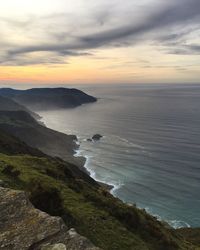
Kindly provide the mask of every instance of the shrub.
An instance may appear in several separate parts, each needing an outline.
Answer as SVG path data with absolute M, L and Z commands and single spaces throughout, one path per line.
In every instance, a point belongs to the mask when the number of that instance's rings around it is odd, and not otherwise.
M 19 170 L 15 170 L 13 166 L 9 165 L 7 165 L 7 167 L 6 165 L 2 171 L 3 174 L 8 175 L 15 178 L 19 176 L 20 175 L 20 171 Z
M 47 189 L 44 188 L 41 184 L 34 181 L 31 182 L 30 199 L 32 203 L 33 203 L 35 207 L 54 216 L 62 216 L 63 213 L 62 200 L 60 197 L 59 191 L 56 188 L 50 187 Z

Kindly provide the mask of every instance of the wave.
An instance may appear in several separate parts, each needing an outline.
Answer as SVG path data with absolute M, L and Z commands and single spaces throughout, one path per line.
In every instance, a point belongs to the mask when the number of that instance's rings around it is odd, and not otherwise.
M 111 194 L 115 195 L 115 191 L 119 189 L 124 185 L 123 183 L 119 181 L 118 183 L 109 181 L 107 181 L 104 179 L 97 178 L 96 175 L 95 171 L 90 168 L 90 162 L 91 158 L 93 158 L 94 157 L 90 155 L 86 155 L 84 150 L 80 149 L 76 149 L 78 150 L 75 150 L 75 152 L 74 156 L 77 157 L 83 156 L 86 160 L 85 161 L 84 167 L 89 173 L 90 177 L 97 181 L 98 182 L 104 183 L 108 185 L 113 187 L 110 191 Z
M 115 184 L 117 183 L 113 184 L 115 183 L 109 183 L 111 184 L 107 183 L 108 185 L 112 185 L 113 187 L 110 192 L 113 196 L 116 196 L 115 192 L 121 188 L 123 185 L 124 187 L 124 183 L 120 182 L 119 183 Z
M 190 228 L 191 227 L 187 222 L 179 220 L 168 220 L 167 223 L 172 226 L 172 227 L 176 229 L 183 228 Z
M 185 228 L 189 228 L 191 227 L 187 222 L 180 220 L 172 220 L 164 218 L 163 218 L 159 215 L 152 212 L 152 211 L 153 210 L 148 207 L 145 208 L 146 212 L 147 212 L 153 216 L 157 218 L 157 220 L 162 222 L 163 221 L 165 222 L 175 229 Z
M 128 139 L 118 136 L 111 136 L 117 139 L 118 141 L 119 143 L 119 141 L 126 146 L 131 146 L 135 148 L 142 149 L 144 150 L 145 149 L 144 146 L 137 144 L 134 143 L 129 141 Z

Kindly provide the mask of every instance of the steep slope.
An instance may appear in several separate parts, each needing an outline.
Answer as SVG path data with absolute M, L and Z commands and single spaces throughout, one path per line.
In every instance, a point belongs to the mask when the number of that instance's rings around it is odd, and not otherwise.
M 81 167 L 83 163 L 84 159 L 81 157 L 73 157 L 74 150 L 77 146 L 74 141 L 76 137 L 72 135 L 67 135 L 47 128 L 41 125 L 32 117 L 27 113 L 23 111 L 0 111 L 0 152 L 8 155 L 12 155 L 27 154 L 33 156 L 52 158 L 53 157 L 59 157 L 63 159 L 67 160 L 70 166 L 70 170 L 76 178 L 82 178 L 95 185 L 96 183 L 86 172 L 81 171 L 79 167 Z M 58 158 L 59 162 L 63 162 L 64 161 Z
M 28 146 L 28 145 L 21 141 L 17 138 L 0 129 L 0 152 L 9 155 L 22 155 L 26 154 L 34 156 L 38 156 L 41 157 L 46 155 L 40 151 L 39 150 Z
M 200 250 L 200 228 L 180 228 L 182 229 L 178 229 L 177 231 L 179 234 L 190 242 L 194 244 L 194 245 L 198 245 Z
M 26 112 L 22 111 L 0 111 L 0 128 L 9 133 L 20 139 L 30 146 L 39 149 L 45 153 L 50 155 L 60 157 L 66 159 L 73 159 L 72 155 L 77 146 L 75 142 L 77 136 L 63 134 L 56 131 L 50 129 L 40 124 L 32 117 Z
M 25 90 L 18 90 L 6 88 L 2 88 L 4 89 L 0 89 L 0 95 L 11 98 L 21 104 L 24 105 L 34 111 L 43 110 L 55 109 L 66 108 L 76 107 L 83 104 L 93 102 L 95 102 L 97 99 L 77 89 L 57 88 L 37 88 Z
M 115 198 L 104 189 L 98 185 L 95 181 L 91 182 L 84 178 L 73 173 L 71 164 L 55 159 L 43 157 L 35 157 L 26 155 L 10 156 L 4 154 L 0 154 L 0 177 L 5 187 L 17 189 L 26 190 L 32 203 L 39 209 L 48 213 L 53 216 L 58 216 L 62 217 L 68 227 L 75 227 L 78 232 L 88 238 L 97 246 L 107 250 L 117 249 L 130 250 L 160 250 L 191 249 L 198 249 L 185 241 L 176 231 L 165 227 L 162 223 L 158 221 L 143 210 L 139 210 L 134 206 L 130 206 Z
M 37 119 L 41 118 L 35 113 L 31 111 L 24 106 L 20 104 L 13 100 L 6 97 L 4 97 L 0 95 L 0 111 L 25 111 L 33 116 L 33 117 Z

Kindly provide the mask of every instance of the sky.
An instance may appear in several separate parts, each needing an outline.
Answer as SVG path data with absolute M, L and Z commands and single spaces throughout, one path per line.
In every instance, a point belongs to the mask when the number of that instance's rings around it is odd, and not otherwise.
M 200 75 L 200 0 L 96 0 L 7 0 L 0 3 L 0 84 L 20 83 L 49 84 L 114 83 L 199 83 Z

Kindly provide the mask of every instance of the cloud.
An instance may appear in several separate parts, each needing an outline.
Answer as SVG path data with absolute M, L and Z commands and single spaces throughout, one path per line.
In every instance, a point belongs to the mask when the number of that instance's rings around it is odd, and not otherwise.
M 116 2 L 120 4 L 121 9 L 116 7 L 113 0 L 107 5 L 105 1 L 101 6 L 94 5 L 82 14 L 78 15 L 79 9 L 72 13 L 65 12 L 59 13 L 52 13 L 52 15 L 36 17 L 32 16 L 15 21 L 10 18 L 5 18 L 0 20 L 8 28 L 0 32 L 1 37 L 5 38 L 7 29 L 8 34 L 7 43 L 2 41 L 0 44 L 4 51 L 1 55 L 0 63 L 3 65 L 16 64 L 22 64 L 53 63 L 58 64 L 66 62 L 67 58 L 77 56 L 88 56 L 93 55 L 93 49 L 132 46 L 155 41 L 154 46 L 163 46 L 165 53 L 172 53 L 177 55 L 186 54 L 199 54 L 199 44 L 184 44 L 190 42 L 190 36 L 194 31 L 194 26 L 200 31 L 198 24 L 200 20 L 200 0 L 170 0 L 167 5 L 165 1 L 155 1 L 143 1 L 141 5 L 125 3 L 120 0 Z M 12 40 L 12 32 L 16 31 L 15 37 Z M 47 55 L 49 52 L 51 56 L 44 58 L 43 55 Z M 36 56 L 38 52 L 42 56 Z M 11 38 L 9 41 L 9 34 Z
M 200 55 L 200 45 L 192 44 L 188 45 L 184 45 L 177 47 L 179 48 L 172 49 L 167 52 L 170 54 L 185 55 Z
M 29 65 L 44 64 L 48 65 L 53 64 L 68 64 L 67 58 L 70 57 L 90 56 L 94 56 L 90 53 L 84 52 L 79 52 L 62 50 L 60 51 L 56 50 L 56 52 L 52 52 L 49 50 L 37 50 L 29 51 L 27 54 L 26 51 L 20 51 L 22 50 L 19 51 L 9 52 L 5 55 L 1 57 L 0 61 L 0 65 L 11 66 L 22 66 Z
M 188 1 L 180 0 L 182 1 L 177 1 L 176 5 L 167 6 L 165 9 L 157 10 L 157 12 L 152 14 L 141 23 L 135 26 L 131 21 L 130 24 L 119 27 L 101 32 L 98 32 L 94 34 L 83 37 L 79 37 L 83 44 L 88 44 L 88 47 L 96 47 L 104 45 L 114 41 L 114 42 L 123 39 L 131 37 L 132 38 L 137 37 L 144 34 L 157 29 L 166 28 L 170 25 L 177 25 L 183 23 L 189 22 L 194 19 L 198 17 L 198 20 L 200 20 L 200 0 L 194 0 Z M 171 39 L 173 35 L 168 35 Z M 130 39 L 133 41 L 135 40 Z

